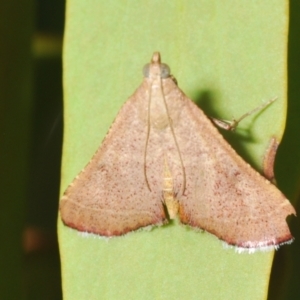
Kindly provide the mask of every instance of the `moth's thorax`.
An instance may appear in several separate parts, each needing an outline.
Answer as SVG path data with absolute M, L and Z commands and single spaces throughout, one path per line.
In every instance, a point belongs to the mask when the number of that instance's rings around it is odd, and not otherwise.
M 151 127 L 162 130 L 170 126 L 170 119 L 174 127 L 178 123 L 181 112 L 181 108 L 183 104 L 180 97 L 180 92 L 174 93 L 174 82 L 170 77 L 164 78 L 157 77 L 152 79 L 150 78 L 147 79 L 147 84 L 148 88 L 147 91 L 149 102 L 148 108 L 150 111 L 150 121 Z

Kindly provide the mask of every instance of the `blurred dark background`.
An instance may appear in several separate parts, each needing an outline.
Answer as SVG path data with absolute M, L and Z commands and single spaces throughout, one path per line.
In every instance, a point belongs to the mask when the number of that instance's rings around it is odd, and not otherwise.
M 0 0 L 0 167 L 0 299 L 27 299 L 50 300 L 62 299 L 60 267 L 56 230 L 59 191 L 63 125 L 62 86 L 62 41 L 64 26 L 65 2 L 61 0 Z M 289 69 L 289 82 L 288 86 L 289 106 L 286 132 L 278 153 L 275 170 L 279 186 L 290 199 L 294 200 L 299 196 L 300 152 L 300 118 L 299 113 L 300 79 L 300 2 L 296 0 L 290 2 Z M 268 299 L 300 299 L 300 243 L 299 218 L 293 218 L 291 224 L 293 233 L 297 240 L 289 247 L 283 247 L 276 254 L 271 279 Z
M 60 267 L 56 229 L 59 192 L 62 142 L 62 42 L 64 26 L 65 2 L 61 0 L 0 0 L 0 120 L 0 168 L 1 172 L 0 217 L 0 299 L 40 299 L 62 299 Z

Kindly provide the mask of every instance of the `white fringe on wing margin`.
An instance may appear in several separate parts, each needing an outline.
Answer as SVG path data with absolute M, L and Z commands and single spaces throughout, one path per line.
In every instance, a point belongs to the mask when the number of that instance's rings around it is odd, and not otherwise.
M 292 239 L 285 242 L 278 244 L 271 245 L 265 246 L 266 243 L 264 242 L 253 243 L 249 242 L 246 245 L 250 247 L 240 247 L 232 245 L 227 244 L 226 242 L 222 241 L 223 247 L 227 249 L 234 249 L 238 254 L 245 253 L 252 254 L 256 252 L 266 252 L 274 250 L 278 250 L 280 247 L 281 246 L 286 244 L 290 244 L 295 240 L 293 239 Z
M 273 241 L 273 245 L 269 245 L 265 246 L 266 242 L 250 242 L 245 243 L 245 247 L 240 247 L 232 245 L 230 245 L 225 242 L 221 240 L 222 244 L 223 244 L 223 248 L 228 249 L 234 249 L 235 252 L 239 254 L 247 253 L 248 254 L 252 254 L 258 252 L 266 252 L 270 251 L 277 250 L 283 245 L 287 244 L 291 244 L 294 240 L 294 238 L 290 239 L 290 240 L 278 244 L 277 245 L 275 240 Z M 77 231 L 78 235 L 85 238 L 90 237 L 104 240 L 108 241 L 112 238 L 116 238 L 113 236 L 109 237 L 105 236 L 100 236 L 100 235 L 87 232 L 82 232 L 72 229 L 74 228 L 68 228 L 73 231 Z M 150 231 L 154 228 L 153 227 L 152 225 L 144 227 L 136 231 L 142 231 L 142 229 L 147 229 L 145 230 Z M 126 235 L 132 233 L 130 232 L 126 234 L 118 237 L 123 237 Z
M 99 239 L 108 241 L 108 240 L 113 237 L 100 236 L 100 235 L 88 232 L 84 231 L 86 232 L 81 231 L 77 231 L 78 235 L 84 238 L 89 238 L 91 237 L 95 239 Z
M 98 234 L 93 233 L 85 231 L 79 231 L 75 229 L 71 228 L 68 229 L 71 229 L 73 231 L 77 231 L 78 235 L 85 238 L 92 237 L 92 238 L 96 238 L 104 240 L 108 240 L 107 241 L 113 238 L 121 238 L 132 233 L 140 231 L 150 231 L 154 228 L 163 224 L 158 224 L 155 226 L 151 225 L 143 227 L 133 231 L 127 233 L 119 236 L 102 236 Z

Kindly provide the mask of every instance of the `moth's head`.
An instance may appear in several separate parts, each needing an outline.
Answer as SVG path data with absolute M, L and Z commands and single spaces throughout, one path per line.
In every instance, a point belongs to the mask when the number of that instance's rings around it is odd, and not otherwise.
M 161 63 L 160 54 L 159 52 L 154 52 L 150 63 L 145 65 L 143 69 L 143 73 L 144 77 L 149 78 L 155 78 L 159 77 L 163 79 L 166 78 L 170 77 L 170 69 L 168 65 L 163 63 Z

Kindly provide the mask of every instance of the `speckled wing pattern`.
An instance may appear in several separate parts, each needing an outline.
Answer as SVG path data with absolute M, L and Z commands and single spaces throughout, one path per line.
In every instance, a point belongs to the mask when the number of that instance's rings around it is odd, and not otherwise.
M 101 146 L 87 165 L 67 189 L 62 198 L 60 209 L 63 222 L 67 225 L 80 231 L 88 232 L 106 236 L 112 236 L 121 235 L 133 230 L 150 225 L 158 225 L 163 223 L 166 219 L 162 203 L 162 188 L 149 190 L 145 182 L 144 167 L 145 140 L 147 135 L 146 116 L 140 116 L 147 107 L 147 100 L 143 103 L 139 100 L 148 98 L 143 84 L 123 106 L 106 136 Z M 150 174 L 158 173 L 150 169 Z
M 149 71 L 142 84 L 123 106 L 100 147 L 88 165 L 74 180 L 63 195 L 60 206 L 62 220 L 66 225 L 78 230 L 106 236 L 118 236 L 148 225 L 161 225 L 169 220 L 166 214 L 164 194 L 166 173 L 171 174 L 173 195 L 178 204 L 178 214 L 182 223 L 210 232 L 228 244 L 247 249 L 251 248 L 276 247 L 293 239 L 286 222 L 286 217 L 291 214 L 295 214 L 294 208 L 279 190 L 242 160 L 220 134 L 203 112 L 179 89 L 170 76 L 163 75 L 159 54 L 155 53 L 149 66 Z
M 286 221 L 286 217 L 291 214 L 295 214 L 295 210 L 290 203 L 278 189 L 241 159 L 213 126 L 204 114 L 193 102 L 186 98 L 186 104 L 181 114 L 190 116 L 185 122 L 187 127 L 194 133 L 187 138 L 181 126 L 175 131 L 177 136 L 182 138 L 179 143 L 186 171 L 187 188 L 183 196 L 179 199 L 180 207 L 180 218 L 182 222 L 191 226 L 203 229 L 213 234 L 230 245 L 234 245 L 243 248 L 258 248 L 278 245 L 293 240 Z M 197 161 L 186 160 L 186 157 L 191 157 L 192 152 Z

